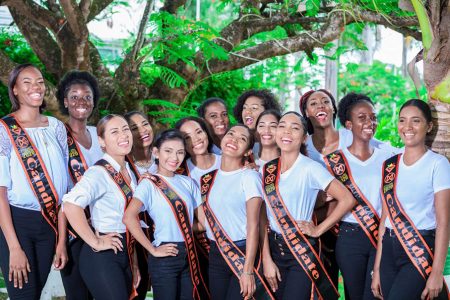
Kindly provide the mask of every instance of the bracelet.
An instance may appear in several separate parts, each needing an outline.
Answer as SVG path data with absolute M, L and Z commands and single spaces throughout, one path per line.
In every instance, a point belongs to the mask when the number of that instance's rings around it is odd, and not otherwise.
M 243 275 L 253 276 L 255 274 L 252 272 L 244 272 L 244 271 L 240 274 Z

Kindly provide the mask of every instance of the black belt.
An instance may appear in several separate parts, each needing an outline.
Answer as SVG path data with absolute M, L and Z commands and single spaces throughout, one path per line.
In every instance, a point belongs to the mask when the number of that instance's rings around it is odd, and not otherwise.
M 418 231 L 423 237 L 428 236 L 435 236 L 435 229 L 430 229 L 432 230 L 418 230 Z M 390 229 L 386 227 L 385 230 L 385 235 L 389 236 L 390 237 L 396 237 L 395 231 L 394 229 Z

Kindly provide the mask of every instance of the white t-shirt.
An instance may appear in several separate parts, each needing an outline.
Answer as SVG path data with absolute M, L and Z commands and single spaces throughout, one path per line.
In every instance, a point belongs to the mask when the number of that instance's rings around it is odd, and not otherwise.
M 158 188 L 148 179 L 144 179 L 138 185 L 134 194 L 135 198 L 142 202 L 145 209 L 153 220 L 155 225 L 154 239 L 153 244 L 158 247 L 162 242 L 183 242 L 184 238 L 181 232 L 171 206 L 163 195 L 163 192 Z M 192 179 L 186 176 L 176 174 L 172 177 L 168 177 L 158 174 L 162 178 L 167 182 L 170 186 L 181 198 L 184 202 L 188 211 L 190 224 L 193 225 L 194 213 L 194 209 L 201 205 L 201 197 L 199 189 Z
M 84 208 L 90 206 L 91 222 L 94 229 L 104 233 L 111 232 L 115 232 L 122 233 L 126 232 L 126 227 L 122 222 L 123 215 L 125 210 L 126 202 L 122 192 L 104 167 L 94 165 L 87 170 L 80 181 L 74 186 L 70 192 L 63 197 L 63 203 L 71 203 Z M 102 158 L 107 160 L 116 171 L 120 171 L 120 166 L 112 157 L 105 153 Z M 135 190 L 137 181 L 127 162 L 126 167 L 129 175 L 132 180 L 130 186 L 133 191 Z
M 309 158 L 300 153 L 293 165 L 286 171 L 280 175 L 278 189 L 287 209 L 293 218 L 297 221 L 311 221 L 318 192 L 321 190 L 325 190 L 334 178 L 323 166 Z M 270 204 L 266 201 L 267 212 L 269 219 L 271 229 L 280 233 L 277 223 L 271 212 Z
M 24 128 L 29 137 L 32 141 L 37 149 L 41 157 L 56 191 L 59 200 L 66 193 L 70 179 L 68 173 L 68 157 L 67 136 L 66 129 L 62 122 L 53 117 L 47 117 L 49 124 L 47 127 Z M 0 186 L 6 187 L 9 204 L 18 207 L 31 210 L 40 211 L 41 207 L 28 181 L 20 160 L 13 147 L 6 128 L 0 123 Z
M 385 160 L 392 156 L 392 153 L 375 148 L 371 157 L 365 161 L 360 160 L 352 154 L 351 154 L 346 147 L 343 151 L 349 165 L 352 176 L 357 186 L 361 192 L 370 203 L 377 213 L 380 218 L 381 216 L 381 210 L 382 206 L 380 190 L 380 186 L 382 178 L 382 167 Z M 352 213 L 348 212 L 342 219 L 342 221 L 353 223 L 358 223 Z
M 211 152 L 217 155 L 221 155 L 222 154 L 222 150 L 216 145 L 214 143 L 211 149 Z
M 213 153 L 215 160 L 213 164 L 210 168 L 206 169 L 201 169 L 197 167 L 193 164 L 192 160 L 190 157 L 187 161 L 187 166 L 189 171 L 189 175 L 195 182 L 199 187 L 200 185 L 200 177 L 212 171 L 220 168 L 221 162 L 221 155 L 218 155 Z
M 240 169 L 230 172 L 226 172 L 219 169 L 216 175 L 215 180 L 210 192 L 208 199 L 209 206 L 231 240 L 236 241 L 245 240 L 247 235 L 246 225 L 247 221 L 246 202 L 252 198 L 256 197 L 263 198 L 261 177 L 259 173 L 250 169 Z M 208 223 L 206 227 L 208 239 L 215 240 Z
M 312 136 L 308 135 L 306 142 L 307 151 L 308 157 L 318 162 L 326 167 L 324 160 L 323 161 L 323 156 L 315 147 L 312 140 Z M 345 128 L 341 128 L 338 132 L 339 134 L 339 144 L 337 150 L 341 150 L 346 148 L 352 144 L 353 140 L 353 136 L 351 131 Z M 372 138 L 369 144 L 373 147 L 392 153 L 392 155 L 399 153 L 400 149 L 391 146 L 389 142 L 383 142 L 376 139 Z
M 428 230 L 436 228 L 436 215 L 434 203 L 434 194 L 443 190 L 450 189 L 450 165 L 446 157 L 440 155 L 428 150 L 420 159 L 410 166 L 405 165 L 403 161 L 403 154 L 399 161 L 396 191 L 398 199 L 406 213 L 414 223 L 415 227 L 419 230 Z M 386 227 L 393 229 L 388 216 L 386 219 Z M 449 198 L 444 200 L 450 201 Z

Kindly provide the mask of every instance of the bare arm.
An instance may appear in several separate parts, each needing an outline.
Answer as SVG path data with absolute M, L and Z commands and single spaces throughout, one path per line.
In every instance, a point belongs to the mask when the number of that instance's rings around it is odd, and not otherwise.
M 371 288 L 373 293 L 375 297 L 379 299 L 383 299 L 381 288 L 380 277 L 380 267 L 382 252 L 382 244 L 383 238 L 385 231 L 385 221 L 387 217 L 387 213 L 383 208 L 382 213 L 382 215 L 380 221 L 380 225 L 378 230 L 378 234 L 377 249 L 374 264 L 373 271 Z
M 436 214 L 436 219 L 437 225 L 436 229 L 434 253 L 434 258 L 431 273 L 427 281 L 426 286 L 422 294 L 421 298 L 426 300 L 427 296 L 431 299 L 436 298 L 443 287 L 443 271 L 449 244 L 450 226 L 450 189 L 446 189 L 435 193 L 434 202 Z
M 206 218 L 202 206 L 198 206 L 194 211 L 195 217 L 193 227 L 193 231 L 197 233 L 206 232 L 205 223 Z
M 155 257 L 173 256 L 177 255 L 178 251 L 175 244 L 166 244 L 162 246 L 157 247 L 153 246 L 143 231 L 138 216 L 140 212 L 143 205 L 141 201 L 134 197 L 128 205 L 123 217 L 123 223 L 126 225 L 127 229 L 140 244 Z
M 66 246 L 67 234 L 67 219 L 61 206 L 58 212 L 58 238 L 54 260 L 53 262 L 55 269 L 60 270 L 64 268 L 68 261 L 68 258 Z

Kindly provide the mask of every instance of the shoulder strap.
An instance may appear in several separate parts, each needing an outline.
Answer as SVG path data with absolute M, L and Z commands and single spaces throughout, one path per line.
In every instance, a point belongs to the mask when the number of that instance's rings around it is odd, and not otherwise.
M 280 175 L 280 159 L 278 158 L 265 164 L 263 171 L 263 186 L 265 197 L 271 212 L 277 223 L 283 237 L 292 254 L 310 279 L 318 295 L 319 299 L 339 299 L 339 294 L 322 263 L 319 256 L 307 238 L 303 234 L 299 228 L 295 220 L 290 214 L 278 190 L 278 182 Z
M 69 125 L 65 124 L 67 135 L 67 141 L 69 153 L 69 158 L 68 165 L 69 173 L 74 184 L 78 182 L 82 177 L 88 168 L 85 158 L 74 137 L 71 129 Z
M 41 212 L 44 218 L 53 229 L 56 235 L 58 234 L 57 216 L 58 210 L 58 195 L 48 172 L 38 151 L 33 142 L 25 131 L 13 115 L 9 115 L 0 120 L 5 127 L 14 149 L 20 162 L 32 191 L 33 191 L 41 207 Z
M 155 174 L 151 180 L 151 181 L 162 193 L 167 202 L 171 208 L 180 230 L 183 235 L 188 254 L 187 256 L 189 263 L 191 278 L 194 287 L 193 294 L 195 300 L 209 299 L 210 297 L 209 291 L 200 271 L 200 265 L 195 245 L 193 233 L 188 210 L 184 201 L 168 183 L 161 177 Z
M 375 248 L 377 247 L 378 235 L 378 231 L 380 220 L 375 210 L 368 199 L 364 195 L 356 184 L 354 179 L 352 176 L 349 164 L 344 154 L 341 150 L 337 150 L 328 155 L 324 156 L 324 160 L 330 173 L 338 180 L 343 183 L 345 187 L 349 190 L 357 201 L 358 204 L 352 209 L 352 213 L 365 233 L 369 240 Z

